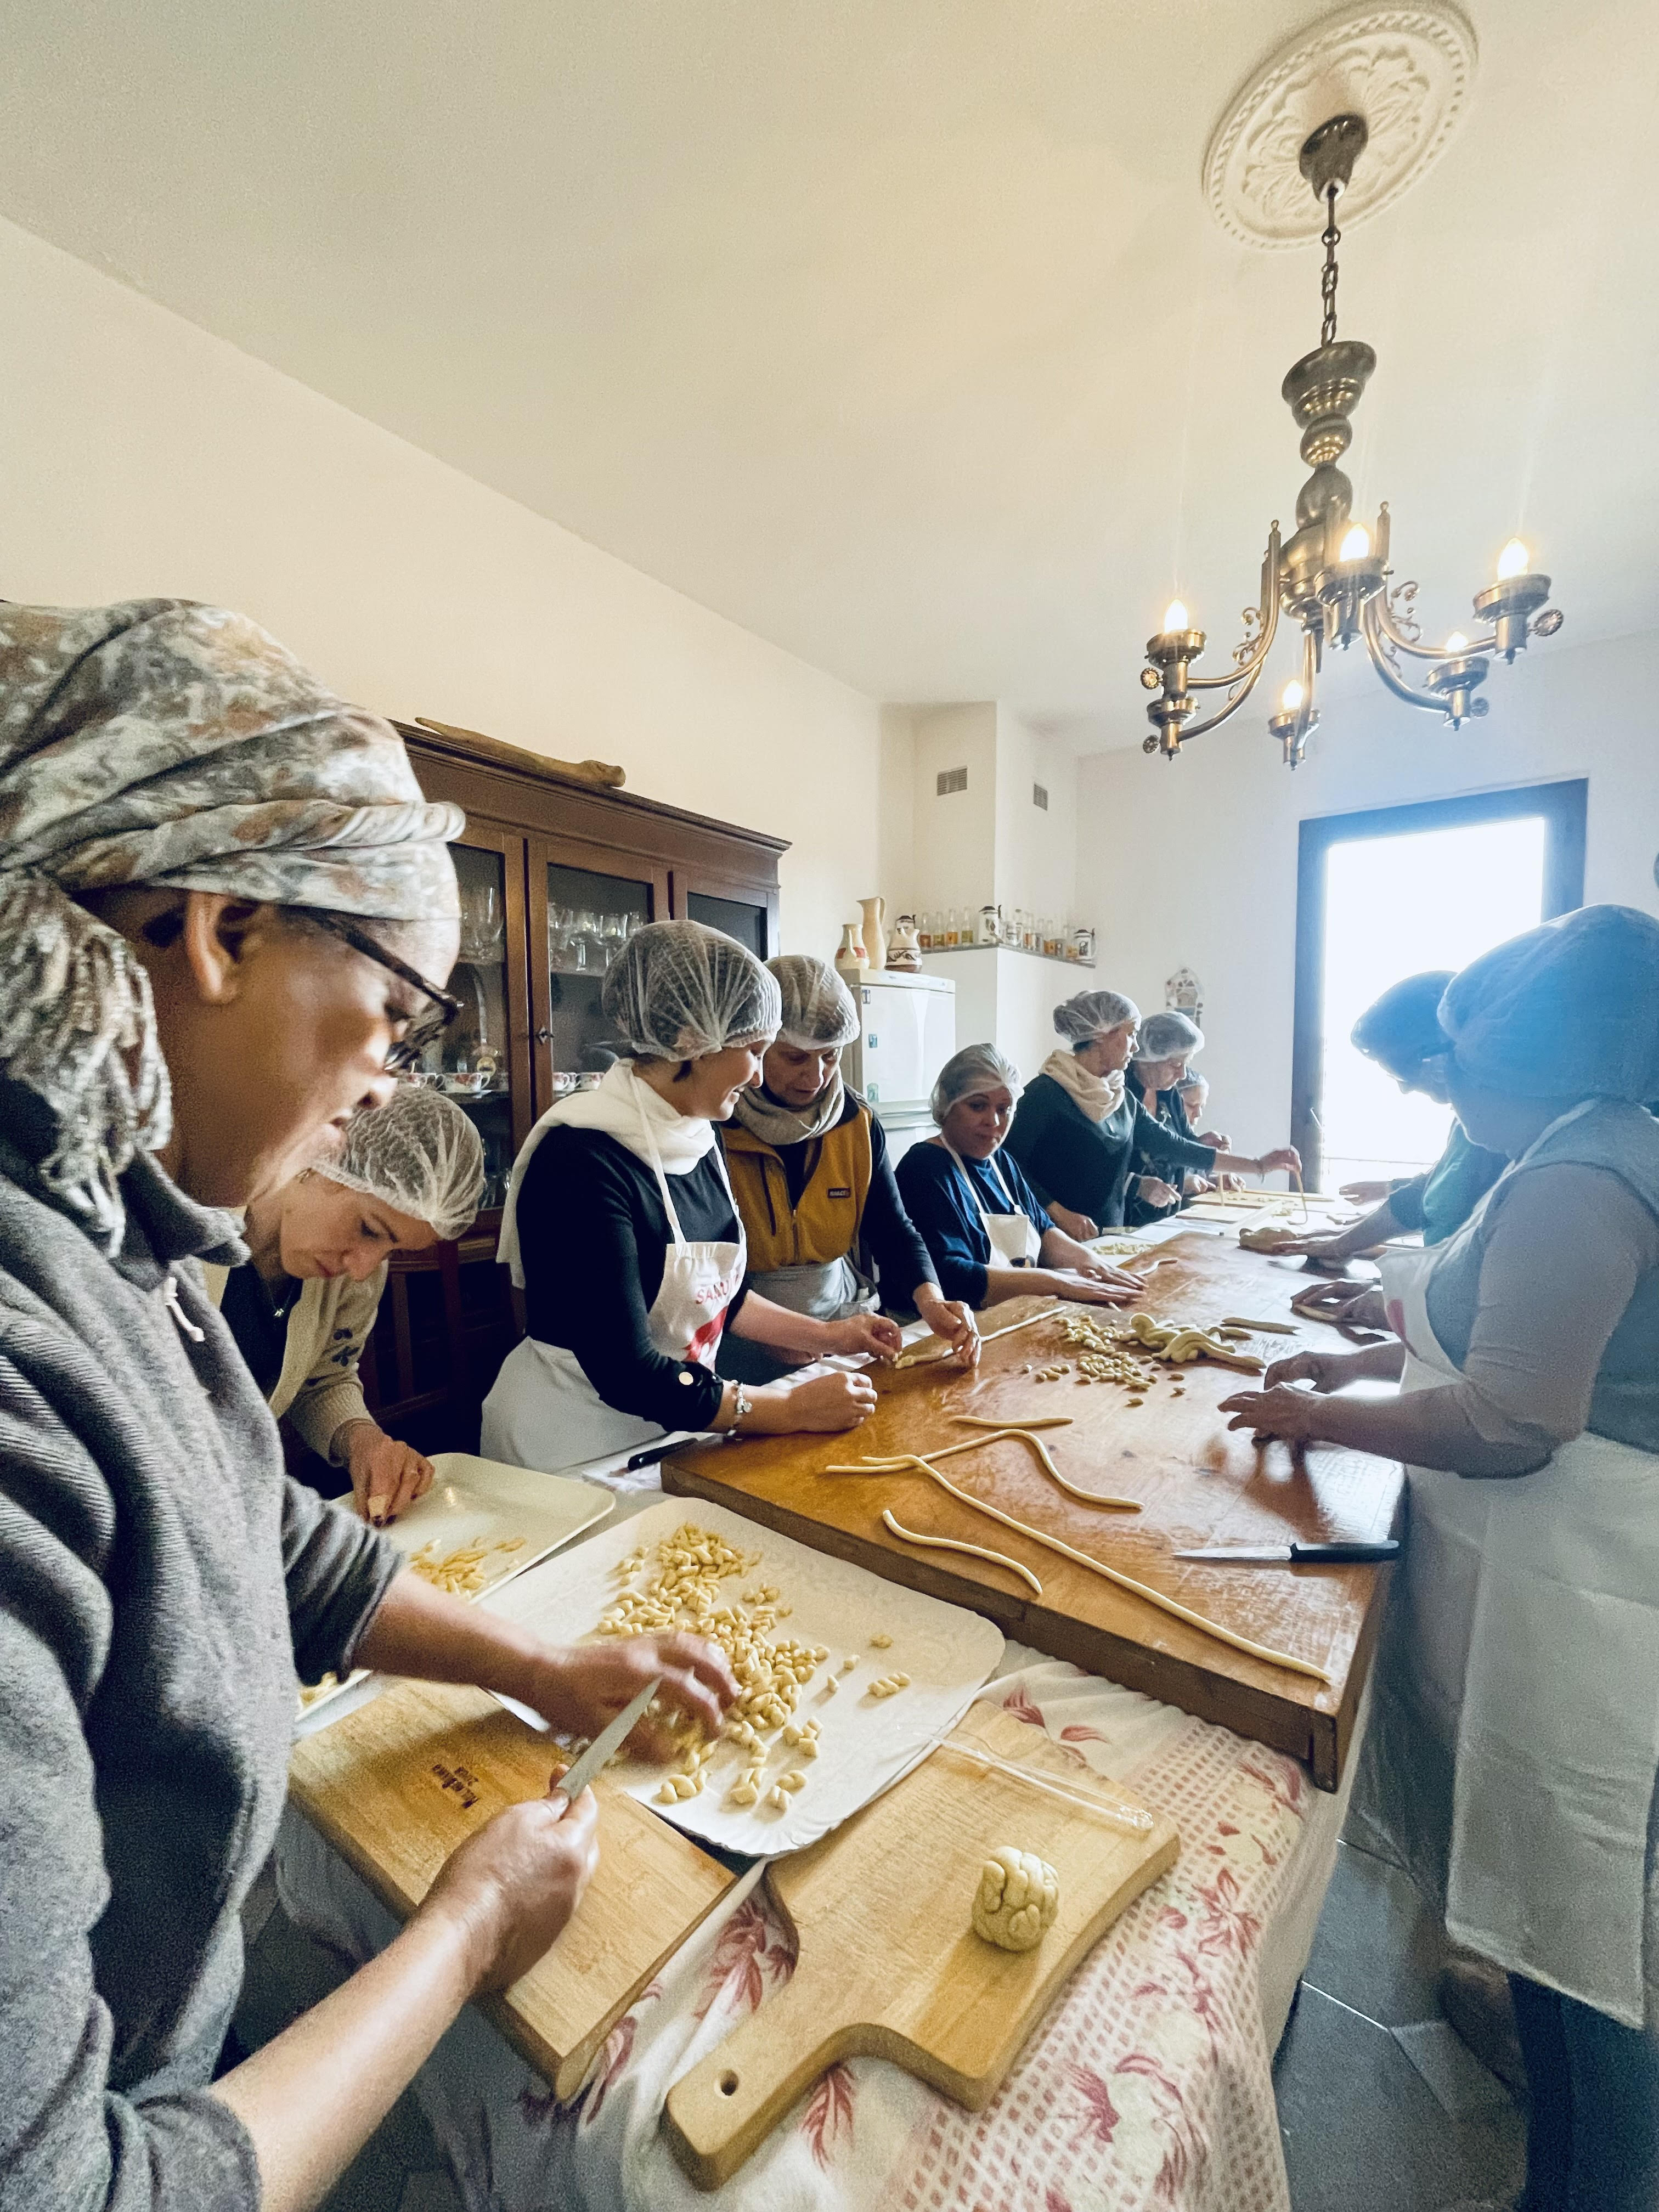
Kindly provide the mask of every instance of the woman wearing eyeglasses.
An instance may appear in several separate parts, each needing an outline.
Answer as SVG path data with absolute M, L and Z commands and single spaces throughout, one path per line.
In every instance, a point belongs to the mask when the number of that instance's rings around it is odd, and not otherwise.
M 376 1320 L 393 1252 L 422 1250 L 464 1234 L 476 1217 L 485 1176 L 482 1144 L 471 1119 L 448 1099 L 428 1089 L 400 1084 L 389 1105 L 354 1117 L 339 1152 L 320 1159 L 247 1209 L 243 1229 L 251 1257 L 239 1268 L 204 1267 L 204 1278 L 265 1401 L 319 1458 L 343 1469 L 357 1512 L 378 1527 L 392 1521 L 424 1494 L 434 1479 L 433 1463 L 414 1447 L 386 1434 L 368 1411 L 358 1377 L 359 1364 Z M 319 1477 L 323 1495 L 339 1494 Z
M 158 599 L 83 611 L 0 605 L 0 2197 L 7 2204 L 295 2212 L 321 2198 L 471 1995 L 517 1979 L 578 1908 L 598 1849 L 592 1797 L 516 1805 L 471 1834 L 386 1952 L 255 2056 L 221 2071 L 241 1975 L 240 1908 L 271 1847 L 284 1800 L 296 1680 L 362 1665 L 511 1692 L 560 1727 L 591 1735 L 653 1677 L 679 1712 L 712 1733 L 735 1691 L 722 1657 L 696 1638 L 647 1638 L 567 1651 L 431 1588 L 377 1531 L 284 1478 L 276 1426 L 202 1282 L 201 1262 L 244 1259 L 231 1213 L 283 1186 L 336 1126 L 391 1100 L 393 1066 L 443 1015 L 458 939 L 453 809 L 425 803 L 393 730 L 332 696 L 256 626 L 222 611 Z M 665 1754 L 663 1731 L 642 1725 L 641 1748 Z

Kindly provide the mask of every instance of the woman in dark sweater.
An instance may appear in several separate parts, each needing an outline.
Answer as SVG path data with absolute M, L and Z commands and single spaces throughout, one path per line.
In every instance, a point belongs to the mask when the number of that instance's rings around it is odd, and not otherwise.
M 1126 1091 L 1123 1071 L 1133 1051 L 1139 1018 L 1133 1002 L 1116 993 L 1100 991 L 1079 994 L 1054 1009 L 1054 1028 L 1068 1044 L 1051 1054 L 1021 1099 L 1008 1139 L 1008 1146 L 1038 1197 L 1070 1233 L 1083 1238 L 1122 1224 L 1131 1195 L 1154 1209 L 1176 1204 L 1180 1193 L 1164 1176 L 1178 1178 L 1186 1169 L 1208 1175 L 1217 1157 L 1212 1149 L 1176 1136 Z M 1137 1150 L 1148 1165 L 1136 1168 Z
M 1173 1009 L 1148 1018 L 1141 1027 L 1127 1077 L 1127 1092 L 1172 1137 L 1187 1146 L 1194 1142 L 1178 1087 L 1191 1056 L 1204 1048 L 1203 1032 L 1183 1012 Z M 1264 1175 L 1282 1169 L 1300 1173 L 1300 1155 L 1290 1146 L 1258 1157 L 1238 1155 L 1224 1146 L 1213 1146 L 1211 1167 L 1199 1167 L 1188 1160 L 1173 1179 L 1182 1198 L 1199 1195 L 1217 1180 L 1243 1174 Z M 1132 1224 L 1158 1218 L 1174 1210 L 1170 1204 L 1149 1198 L 1144 1190 L 1131 1199 L 1125 1217 Z M 1143 1145 L 1138 1136 L 1133 1169 L 1146 1182 L 1168 1158 Z
M 561 1103 L 536 1126 L 514 1167 L 500 1253 L 526 1297 L 527 1336 L 506 1359 L 483 1408 L 483 1451 L 510 1463 L 550 1472 L 622 1456 L 672 1431 L 839 1431 L 854 1426 L 874 1409 L 875 1391 L 865 1376 L 839 1371 L 750 1389 L 717 1375 L 714 1362 L 726 1328 L 803 1363 L 840 1353 L 894 1358 L 903 1340 L 896 1322 L 870 1312 L 829 1322 L 792 1312 L 748 1291 L 745 1240 L 714 1126 L 730 1118 L 740 1091 L 759 1080 L 763 1051 L 780 1025 L 778 982 L 745 947 L 704 926 L 684 920 L 638 929 L 605 976 L 604 1012 L 629 1048 L 594 1091 Z

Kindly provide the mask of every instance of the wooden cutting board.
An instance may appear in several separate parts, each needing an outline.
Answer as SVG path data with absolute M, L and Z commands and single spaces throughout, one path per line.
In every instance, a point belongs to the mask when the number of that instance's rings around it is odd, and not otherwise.
M 291 1798 L 399 1920 L 410 1916 L 453 1848 L 503 1808 L 547 1791 L 553 1755 L 550 1743 L 478 1690 L 405 1682 L 294 1747 L 290 1766 Z M 577 2092 L 612 2025 L 730 1886 L 734 1875 L 601 1776 L 598 1783 L 600 1863 L 576 1913 L 543 1960 L 503 1994 L 478 2000 L 517 2051 L 567 2100 Z
M 1404 1480 L 1398 1465 L 1328 1445 L 1298 1450 L 1229 1431 L 1218 1403 L 1255 1378 L 1204 1362 L 1168 1370 L 1138 1410 L 1118 1385 L 1036 1381 L 1038 1366 L 1073 1358 L 1053 1318 L 988 1343 L 976 1375 L 932 1362 L 877 1376 L 878 1412 L 847 1437 L 769 1437 L 675 1454 L 663 1466 L 665 1488 L 709 1498 L 890 1578 L 988 1614 L 1011 1637 L 1304 1759 L 1320 1788 L 1337 1788 L 1382 1616 L 1389 1570 L 1368 1566 L 1222 1567 L 1175 1560 L 1173 1550 L 1206 1545 L 1380 1539 L 1395 1532 Z M 1329 1686 L 1240 1653 L 958 1504 L 919 1474 L 829 1477 L 823 1469 L 863 1456 L 927 1451 L 972 1433 L 951 1420 L 957 1413 L 1001 1419 L 1063 1413 L 1073 1422 L 1047 1437 L 1061 1471 L 1085 1487 L 1139 1499 L 1141 1514 L 1113 1514 L 1073 1499 L 1050 1481 L 1023 1444 L 1006 1441 L 944 1462 L 955 1484 L 1263 1645 L 1310 1660 L 1329 1673 Z M 1160 1316 L 1211 1323 L 1228 1316 L 1290 1322 L 1290 1300 L 1314 1279 L 1293 1264 L 1241 1250 L 1233 1238 L 1193 1232 L 1159 1247 L 1144 1308 Z M 1006 1569 L 956 1554 L 921 1551 L 888 1533 L 879 1516 L 886 1506 L 908 1528 L 991 1546 L 1030 1566 L 1044 1586 L 1040 1599 Z M 1352 1349 L 1328 1323 L 1297 1322 L 1294 1335 L 1261 1335 L 1250 1348 L 1269 1359 L 1299 1348 Z M 988 1331 L 1038 1307 L 1012 1301 L 981 1316 Z
M 820 1844 L 772 1864 L 766 1879 L 799 1945 L 793 1978 L 669 2093 L 664 2124 L 676 2156 L 697 2186 L 711 2190 L 728 2179 L 827 2066 L 854 2055 L 884 2057 L 972 2110 L 988 2102 L 1066 1978 L 1131 1901 L 1174 1863 L 1180 1845 L 1173 1822 L 1149 1814 L 1131 1794 L 1073 1763 L 1045 1735 L 994 1705 L 975 1705 L 954 1741 L 981 1744 L 1006 1766 L 988 1766 L 947 1744 Z M 1037 1854 L 1057 1869 L 1059 1916 L 1036 1950 L 1020 1955 L 1000 1950 L 973 1933 L 969 1916 L 984 1858 L 1005 1843 Z

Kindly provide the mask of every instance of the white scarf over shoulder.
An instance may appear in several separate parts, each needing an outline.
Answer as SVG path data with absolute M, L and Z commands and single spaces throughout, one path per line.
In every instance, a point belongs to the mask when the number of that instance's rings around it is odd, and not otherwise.
M 1041 1073 L 1053 1079 L 1093 1122 L 1103 1122 L 1116 1111 L 1123 1098 L 1125 1080 L 1122 1070 L 1115 1070 L 1103 1079 L 1092 1074 L 1071 1051 L 1057 1048 L 1044 1062 Z
M 514 1287 L 525 1288 L 516 1221 L 517 1196 L 531 1158 L 546 1133 L 555 1126 L 598 1130 L 611 1136 L 647 1165 L 659 1160 L 665 1175 L 689 1174 L 715 1145 L 715 1133 L 707 1119 L 685 1115 L 637 1077 L 630 1062 L 618 1060 L 607 1071 L 597 1088 L 560 1101 L 536 1122 L 514 1162 L 504 1208 L 497 1261 L 508 1267 Z

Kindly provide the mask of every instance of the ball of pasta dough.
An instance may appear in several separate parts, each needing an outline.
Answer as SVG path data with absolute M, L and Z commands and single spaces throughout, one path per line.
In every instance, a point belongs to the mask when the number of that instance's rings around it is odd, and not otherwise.
M 981 1869 L 971 1912 L 972 1928 L 983 1938 L 1004 1948 L 1019 1953 L 1035 1948 L 1058 1915 L 1059 1885 L 1055 1869 L 1034 1854 L 1003 1844 L 994 1849 Z

